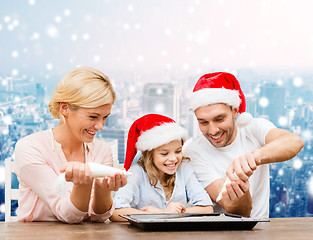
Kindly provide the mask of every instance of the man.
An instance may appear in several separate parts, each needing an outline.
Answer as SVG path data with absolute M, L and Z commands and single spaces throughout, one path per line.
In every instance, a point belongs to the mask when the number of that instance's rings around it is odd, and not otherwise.
M 191 104 L 198 122 L 202 135 L 191 142 L 184 151 L 185 156 L 189 157 L 197 177 L 204 186 L 213 202 L 217 203 L 214 210 L 254 217 L 269 217 L 269 168 L 268 163 L 282 162 L 291 159 L 300 151 L 304 144 L 301 138 L 295 134 L 283 129 L 276 128 L 270 121 L 260 118 L 253 118 L 250 114 L 245 112 L 246 105 L 245 98 L 238 81 L 232 74 L 221 72 L 203 75 L 195 85 L 191 99 Z

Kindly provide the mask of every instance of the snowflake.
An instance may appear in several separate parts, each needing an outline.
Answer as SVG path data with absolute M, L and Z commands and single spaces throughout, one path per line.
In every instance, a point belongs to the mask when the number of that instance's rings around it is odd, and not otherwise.
M 125 30 L 129 30 L 130 29 L 130 25 L 127 23 L 126 22 L 123 26 L 123 27 Z
M 13 69 L 12 71 L 12 75 L 15 76 L 19 74 L 19 71 L 17 69 Z
M 303 81 L 300 77 L 296 77 L 293 79 L 293 83 L 295 87 L 301 87 L 303 85 Z
M 72 34 L 71 39 L 72 41 L 76 41 L 78 38 L 76 34 Z
M 13 58 L 17 58 L 19 55 L 18 51 L 14 50 L 11 55 L 12 55 Z
M 269 102 L 268 98 L 264 97 L 262 97 L 261 99 L 260 97 L 259 104 L 262 108 L 266 108 L 269 104 Z
M 46 31 L 47 35 L 52 38 L 57 38 L 59 36 L 59 32 L 57 28 L 55 26 L 51 25 L 49 25 L 48 27 L 47 25 Z
M 36 1 L 35 3 L 35 0 L 30 0 L 28 1 L 29 5 L 35 5 Z
M 11 21 L 11 17 L 9 16 L 5 16 L 4 18 L 4 22 L 7 23 L 9 23 Z
M 55 20 L 55 22 L 59 23 L 63 20 L 62 19 L 60 16 L 56 16 L 54 20 Z
M 95 55 L 93 58 L 94 62 L 99 62 L 101 59 L 99 55 Z
M 7 115 L 3 117 L 3 122 L 7 125 L 11 125 L 12 123 L 12 117 L 8 115 Z
M 53 64 L 49 63 L 46 64 L 46 69 L 48 70 L 52 70 L 53 68 Z
M 293 168 L 297 170 L 301 168 L 303 164 L 301 160 L 299 158 L 295 158 L 295 160 L 293 162 Z
M 137 61 L 139 62 L 143 62 L 144 60 L 144 56 L 140 55 L 137 57 Z
M 70 16 L 71 15 L 71 11 L 69 9 L 65 9 L 64 12 L 65 17 L 66 16 Z
M 85 33 L 84 35 L 83 33 L 83 38 L 84 40 L 88 40 L 90 37 L 91 36 L 87 33 Z
M 279 125 L 283 127 L 287 126 L 288 122 L 288 119 L 286 117 L 282 116 L 280 117 L 279 117 L 278 121 Z
M 0 207 L 0 212 L 5 213 L 5 204 L 1 204 Z M 3 175 L 4 177 L 4 173 L 3 171 Z M 3 182 L 4 184 L 4 181 Z
M 31 40 L 35 40 L 39 39 L 40 35 L 40 34 L 36 32 L 34 33 L 33 34 L 31 38 Z

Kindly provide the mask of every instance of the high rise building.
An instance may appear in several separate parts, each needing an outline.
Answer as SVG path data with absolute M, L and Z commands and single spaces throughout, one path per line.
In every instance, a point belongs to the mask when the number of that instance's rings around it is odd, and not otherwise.
M 274 123 L 276 126 L 280 126 L 279 121 L 280 117 L 284 117 L 285 95 L 285 88 L 279 86 L 275 84 L 267 84 L 261 87 L 260 86 L 260 91 L 258 109 L 258 114 L 261 115 L 267 115 L 270 121 Z
M 178 122 L 179 120 L 179 109 L 178 98 L 176 88 L 173 84 L 169 83 L 149 83 L 144 86 L 143 92 L 142 103 L 143 114 L 153 113 L 160 114 L 170 117 L 174 119 Z
M 126 147 L 127 137 L 127 133 L 128 133 L 127 129 L 123 129 L 107 128 L 102 129 L 104 130 L 99 131 L 97 137 L 100 138 L 117 139 L 118 147 L 118 159 L 120 164 L 123 163 L 124 163 L 125 157 Z

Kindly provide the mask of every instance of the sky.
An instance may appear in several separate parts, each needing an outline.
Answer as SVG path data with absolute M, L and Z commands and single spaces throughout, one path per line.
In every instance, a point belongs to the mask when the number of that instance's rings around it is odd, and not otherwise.
M 170 71 L 174 73 L 184 75 L 207 72 L 211 69 L 265 68 L 270 69 L 287 69 L 294 71 L 313 69 L 313 33 L 311 25 L 313 21 L 313 1 L 309 0 L 198 0 L 96 0 L 92 1 L 72 0 L 23 0 L 0 0 L 0 76 L 13 76 L 18 77 L 34 75 L 49 79 L 64 74 L 76 66 L 85 65 L 97 68 L 106 73 L 119 72 L 146 74 L 154 72 Z

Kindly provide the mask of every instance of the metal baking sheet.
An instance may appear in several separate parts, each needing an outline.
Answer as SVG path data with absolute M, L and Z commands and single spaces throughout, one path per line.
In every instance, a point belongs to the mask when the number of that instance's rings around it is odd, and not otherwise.
M 208 230 L 249 230 L 253 229 L 255 225 L 259 222 L 269 222 L 269 219 L 260 219 L 248 218 L 236 215 L 223 213 L 213 213 L 209 214 L 193 213 L 185 213 L 181 214 L 139 214 L 119 215 L 128 220 L 130 224 L 139 228 L 146 231 L 184 231 L 199 230 L 203 231 Z

